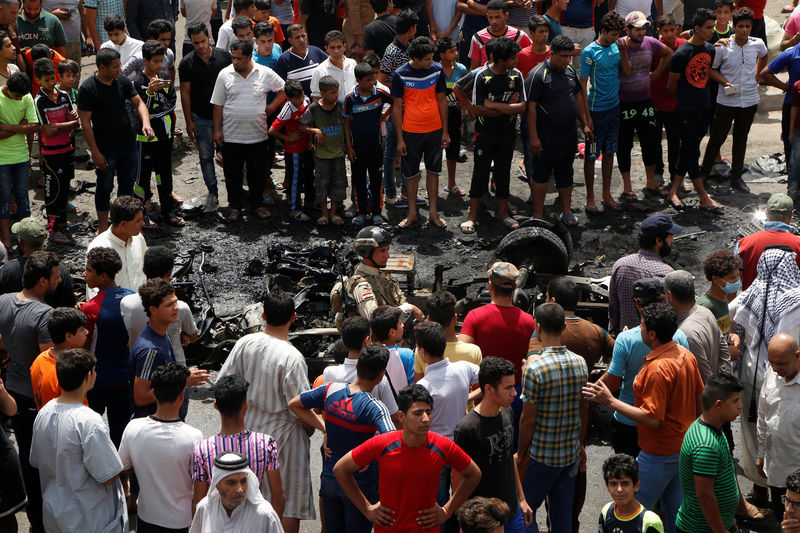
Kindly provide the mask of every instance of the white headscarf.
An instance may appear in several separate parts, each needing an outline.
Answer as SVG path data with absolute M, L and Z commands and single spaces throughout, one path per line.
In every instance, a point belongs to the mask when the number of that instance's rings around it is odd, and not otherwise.
M 209 491 L 204 499 L 199 502 L 189 533 L 222 533 L 227 525 L 233 522 L 233 532 L 240 533 L 262 532 L 267 533 L 284 533 L 278 517 L 272 506 L 262 495 L 259 489 L 259 481 L 248 465 L 232 470 L 220 468 L 215 464 L 212 471 L 212 478 Z M 248 479 L 247 493 L 244 501 L 234 509 L 230 517 L 222 504 L 220 494 L 216 487 L 222 480 L 230 475 L 243 472 L 247 473 Z

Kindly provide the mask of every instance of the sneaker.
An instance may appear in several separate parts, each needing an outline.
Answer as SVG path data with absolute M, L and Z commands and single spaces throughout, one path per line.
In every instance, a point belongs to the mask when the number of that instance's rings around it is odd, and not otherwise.
M 457 161 L 459 163 L 464 163 L 467 161 L 468 157 L 467 151 L 463 149 L 461 149 L 458 156 Z
M 216 212 L 219 206 L 218 201 L 218 196 L 209 193 L 206 197 L 203 208 L 203 213 L 212 213 Z
M 223 165 L 223 157 L 221 151 L 217 151 L 216 153 L 215 151 L 215 160 L 219 165 Z
M 400 197 L 402 198 L 397 198 L 394 203 L 390 204 L 386 204 L 392 206 L 390 207 L 399 208 L 407 208 L 409 204 L 407 199 Z
M 353 226 L 360 227 L 364 225 L 365 221 L 364 217 L 360 215 L 353 217 L 352 222 Z

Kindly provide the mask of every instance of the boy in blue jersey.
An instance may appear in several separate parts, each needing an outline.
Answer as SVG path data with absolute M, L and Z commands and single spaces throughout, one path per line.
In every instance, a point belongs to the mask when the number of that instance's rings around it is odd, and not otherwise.
M 585 147 L 584 173 L 586 188 L 586 214 L 595 214 L 599 212 L 594 195 L 594 183 L 595 161 L 602 155 L 602 188 L 601 203 L 607 209 L 618 211 L 619 207 L 611 194 L 611 179 L 614 155 L 617 151 L 617 145 L 620 122 L 619 101 L 620 73 L 627 78 L 630 74 L 631 69 L 625 47 L 619 48 L 618 39 L 625 26 L 624 20 L 613 10 L 602 17 L 599 37 L 581 52 L 580 80 L 584 91 L 588 96 L 588 106 L 590 113 L 590 122 L 594 137 L 593 141 Z M 587 86 L 591 79 L 591 89 Z
M 386 407 L 370 393 L 383 378 L 389 358 L 388 350 L 382 346 L 373 344 L 365 347 L 360 353 L 357 366 L 357 380 L 353 383 L 330 383 L 301 394 L 290 400 L 289 407 L 303 423 L 327 433 L 327 444 L 332 454 L 324 458 L 320 492 L 325 529 L 329 533 L 369 533 L 373 524 L 360 512 L 343 491 L 333 474 L 333 467 L 339 459 L 377 433 L 386 433 L 395 429 Z M 367 469 L 356 474 L 356 480 L 360 489 L 372 503 L 377 501 L 377 464 L 371 464 Z M 322 409 L 325 421 L 311 409 Z
M 362 226 L 367 218 L 371 218 L 373 224 L 379 225 L 385 222 L 382 213 L 383 206 L 381 165 L 383 149 L 381 145 L 380 128 L 384 105 L 393 105 L 393 100 L 387 88 L 376 81 L 373 68 L 365 61 L 356 65 L 354 72 L 358 84 L 345 98 L 343 114 L 344 120 L 344 133 L 346 153 L 351 163 L 352 179 L 352 186 L 355 192 L 357 214 L 352 221 L 355 226 Z M 367 175 L 369 175 L 369 186 L 367 186 Z
M 97 358 L 96 368 L 97 378 L 95 385 L 87 394 L 90 407 L 102 416 L 107 409 L 111 439 L 118 448 L 125 426 L 130 418 L 129 383 L 128 369 L 129 361 L 128 336 L 120 308 L 120 303 L 124 297 L 135 292 L 115 285 L 115 277 L 122 267 L 122 262 L 119 255 L 113 248 L 97 247 L 88 251 L 85 270 L 83 274 L 88 288 L 99 289 L 98 294 L 82 306 L 81 310 L 88 318 L 86 326 L 88 334 L 85 348 L 94 353 Z
M 372 340 L 386 346 L 390 351 L 390 355 L 397 357 L 402 364 L 402 370 L 405 374 L 406 383 L 400 383 L 396 377 L 400 371 L 396 358 L 389 366 L 388 376 L 397 390 L 414 382 L 414 353 L 411 349 L 399 347 L 397 343 L 403 339 L 404 331 L 403 312 L 399 307 L 384 305 L 374 309 L 370 317 L 370 324 L 372 335 Z
M 613 500 L 602 508 L 599 519 L 599 533 L 664 533 L 664 527 L 661 520 L 656 513 L 646 509 L 635 497 L 639 487 L 639 477 L 638 466 L 634 458 L 626 454 L 614 454 L 603 462 L 603 475 L 606 486 Z

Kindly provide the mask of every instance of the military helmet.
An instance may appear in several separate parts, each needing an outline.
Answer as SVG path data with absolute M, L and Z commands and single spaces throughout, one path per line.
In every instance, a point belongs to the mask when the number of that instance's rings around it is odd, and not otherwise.
M 385 230 L 377 226 L 366 226 L 357 233 L 354 243 L 354 251 L 362 258 L 371 256 L 372 251 L 380 247 L 391 245 L 391 235 Z

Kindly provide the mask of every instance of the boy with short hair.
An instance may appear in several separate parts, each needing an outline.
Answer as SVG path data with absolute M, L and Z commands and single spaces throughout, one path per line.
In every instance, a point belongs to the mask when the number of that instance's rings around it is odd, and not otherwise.
M 599 533 L 664 533 L 664 527 L 658 515 L 652 511 L 645 509 L 643 505 L 635 499 L 639 486 L 639 477 L 638 466 L 634 458 L 626 454 L 615 454 L 605 460 L 603 464 L 603 476 L 607 489 L 613 500 L 602 508 L 599 519 Z
M 91 408 L 101 415 L 107 410 L 107 414 L 112 441 L 118 446 L 124 429 L 130 417 L 128 365 L 129 366 L 128 334 L 122 316 L 120 304 L 124 297 L 135 292 L 116 285 L 115 277 L 122 267 L 121 257 L 113 248 L 97 247 L 88 251 L 86 265 L 83 275 L 86 281 L 87 287 L 99 290 L 98 294 L 81 307 L 81 311 L 87 318 L 86 328 L 88 332 L 85 347 L 93 352 L 98 359 L 97 380 L 94 387 L 87 396 Z
M 310 105 L 301 118 L 300 132 L 314 135 L 314 162 L 316 201 L 321 207 L 321 216 L 317 221 L 317 225 L 326 225 L 329 221 L 335 225 L 340 226 L 344 224 L 343 218 L 336 213 L 341 202 L 345 200 L 347 187 L 345 162 L 342 105 L 339 101 L 339 83 L 331 76 L 325 75 L 318 81 L 321 98 Z M 330 211 L 327 203 L 330 197 Z
M 175 79 L 175 54 L 170 48 L 172 37 L 173 27 L 166 19 L 156 19 L 148 24 L 148 40 L 154 40 L 159 42 L 167 48 L 162 65 L 162 72 L 168 75 L 171 82 L 174 83 Z M 130 77 L 136 72 L 144 70 L 145 67 L 140 48 L 127 62 L 121 62 L 123 74 Z
M 274 28 L 271 24 L 264 22 L 260 22 L 255 25 L 253 32 L 257 47 L 252 56 L 255 63 L 271 68 L 280 56 L 282 52 L 280 48 L 275 41 L 275 32 Z
M 175 123 L 175 109 L 177 97 L 173 84 L 163 72 L 162 67 L 167 49 L 162 43 L 149 39 L 142 47 L 141 51 L 144 63 L 144 70 L 136 72 L 131 80 L 139 95 L 149 111 L 151 125 L 156 134 L 152 139 L 138 133 L 136 138 L 139 155 L 139 170 L 134 187 L 134 194 L 148 206 L 151 196 L 150 175 L 155 172 L 162 217 L 169 225 L 179 227 L 184 225 L 183 219 L 176 214 L 177 205 L 172 196 L 172 154 Z M 145 212 L 144 228 L 157 227 L 150 218 L 150 214 Z
M 250 18 L 245 16 L 238 16 L 232 21 L 231 27 L 237 40 L 243 40 L 252 41 L 253 39 L 252 22 Z
M 436 43 L 436 57 L 442 67 L 445 78 L 446 89 L 445 93 L 448 105 L 448 119 L 447 128 L 450 138 L 450 143 L 445 152 L 448 177 L 448 184 L 444 189 L 444 193 L 453 194 L 461 197 L 467 192 L 456 184 L 456 170 L 459 159 L 461 146 L 461 134 L 462 114 L 457 97 L 453 93 L 453 88 L 456 82 L 468 73 L 467 67 L 457 61 L 458 57 L 458 45 L 450 36 L 442 36 Z
M 409 61 L 396 69 L 392 79 L 391 94 L 394 99 L 393 114 L 393 123 L 397 137 L 397 151 L 401 156 L 403 177 L 407 185 L 407 196 L 411 199 L 417 198 L 420 176 L 420 164 L 424 159 L 429 208 L 429 222 L 439 228 L 446 228 L 448 224 L 439 216 L 437 208 L 439 177 L 442 165 L 442 148 L 447 148 L 450 143 L 449 133 L 442 128 L 447 124 L 448 105 L 445 98 L 446 82 L 441 66 L 433 62 L 434 44 L 429 38 L 422 36 L 414 39 L 408 46 Z M 407 228 L 418 224 L 417 202 L 409 201 L 408 216 L 399 223 L 399 228 Z
M 120 65 L 126 65 L 131 58 L 140 53 L 141 47 L 145 43 L 128 35 L 126 31 L 126 27 L 124 19 L 118 15 L 109 15 L 103 22 L 104 29 L 108 35 L 109 40 L 101 44 L 100 48 L 110 48 L 116 51 L 120 54 Z
M 398 390 L 407 384 L 413 383 L 414 373 L 414 352 L 408 348 L 397 347 L 397 343 L 401 341 L 404 335 L 403 312 L 399 307 L 384 305 L 373 310 L 370 319 L 370 324 L 373 341 L 387 346 L 390 350 L 392 357 L 387 368 L 387 375 Z
M 67 59 L 66 59 L 57 65 L 57 71 L 61 80 L 61 81 L 56 84 L 56 88 L 67 93 L 73 105 L 75 107 L 78 93 L 76 87 L 80 78 L 80 66 L 77 62 Z
M 724 38 L 727 39 L 731 37 L 733 32 L 730 22 L 734 6 L 733 0 L 715 0 L 714 12 L 716 19 L 714 28 L 714 32 L 708 41 L 711 45 Z M 694 33 L 694 28 L 689 28 L 681 33 L 680 37 L 688 40 Z
M 509 7 L 504 0 L 489 0 L 485 8 L 486 18 L 489 25 L 472 36 L 469 55 L 471 62 L 470 69 L 474 69 L 486 63 L 488 59 L 485 48 L 486 43 L 495 37 L 506 37 L 511 39 L 523 48 L 531 45 L 531 40 L 524 31 L 511 27 L 506 23 L 509 16 Z
M 520 45 L 506 37 L 498 37 L 494 46 L 492 64 L 476 74 L 472 102 L 478 115 L 475 123 L 476 133 L 474 143 L 474 165 L 470 189 L 470 206 L 467 219 L 461 224 L 461 232 L 474 233 L 474 227 L 483 198 L 489 191 L 489 179 L 490 171 L 494 178 L 497 207 L 495 215 L 510 231 L 520 226 L 509 214 L 508 204 L 510 181 L 510 169 L 516 137 L 516 115 L 525 113 L 527 97 L 522 74 L 515 68 Z
M 299 222 L 308 222 L 311 218 L 303 212 L 303 205 L 300 194 L 304 193 L 307 205 L 312 205 L 314 201 L 313 154 L 309 147 L 310 135 L 300 131 L 301 119 L 311 102 L 304 92 L 301 84 L 298 80 L 288 79 L 284 87 L 284 91 L 287 100 L 269 130 L 269 136 L 279 139 L 283 143 L 285 156 L 285 168 L 284 189 L 288 191 L 287 195 L 290 203 L 290 217 Z
M 310 85 L 312 101 L 317 101 L 321 96 L 319 83 L 321 78 L 327 75 L 332 77 L 337 81 L 339 88 L 338 100 L 343 106 L 346 97 L 356 83 L 354 72 L 356 60 L 344 56 L 347 45 L 344 34 L 337 30 L 331 30 L 325 36 L 325 51 L 329 57 L 317 66 L 312 74 Z
M 275 44 L 279 44 L 279 45 L 285 41 L 285 37 L 279 21 L 276 17 L 271 16 L 270 12 L 271 8 L 271 4 L 270 0 L 255 0 L 255 13 L 252 17 L 254 24 L 265 22 L 272 26 L 274 30 L 274 34 Z
M 56 370 L 56 363 L 61 353 L 68 349 L 83 348 L 87 340 L 86 317 L 80 310 L 74 308 L 60 307 L 53 310 L 48 320 L 48 331 L 55 346 L 39 354 L 30 367 L 30 372 L 34 398 L 37 409 L 40 409 L 51 400 L 58 397 L 62 393 L 62 389 L 58 382 Z
M 550 49 L 548 44 L 550 29 L 548 22 L 542 15 L 534 15 L 530 17 L 529 26 L 532 41 L 531 45 L 521 49 L 517 56 L 518 61 L 516 68 L 526 77 L 534 67 L 548 58 L 550 54 Z
M 71 181 L 74 176 L 74 146 L 71 133 L 79 126 L 79 119 L 68 94 L 56 88 L 55 67 L 51 59 L 43 58 L 34 62 L 34 72 L 41 86 L 35 100 L 36 107 L 41 125 L 40 141 L 42 162 L 41 166 L 45 175 L 45 203 L 47 214 L 49 241 L 61 244 L 73 244 L 73 240 L 62 232 L 67 223 L 66 212 Z
M 347 155 L 351 163 L 352 184 L 355 194 L 355 204 L 357 213 L 351 222 L 356 226 L 362 226 L 367 218 L 371 218 L 373 223 L 377 225 L 385 223 L 382 213 L 383 201 L 381 166 L 383 149 L 381 145 L 380 131 L 384 105 L 392 105 L 393 101 L 388 89 L 375 80 L 375 68 L 365 61 L 355 66 L 354 73 L 357 82 L 353 90 L 348 93 L 345 99 L 343 112 L 344 124 L 344 138 Z M 367 175 L 369 175 L 369 184 L 367 187 Z

